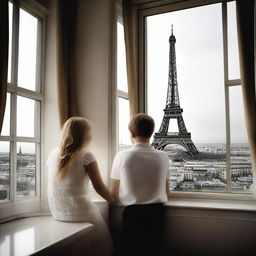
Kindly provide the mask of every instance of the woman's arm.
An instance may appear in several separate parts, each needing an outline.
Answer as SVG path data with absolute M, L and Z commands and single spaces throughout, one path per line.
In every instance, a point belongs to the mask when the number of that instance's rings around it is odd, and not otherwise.
M 93 185 L 93 186 L 97 193 L 109 202 L 109 204 L 114 204 L 116 201 L 115 197 L 113 196 L 103 182 L 100 174 L 98 166 L 96 161 L 93 162 L 86 166 L 86 170 Z
M 113 196 L 117 199 L 118 202 L 119 200 L 119 192 L 120 180 L 116 179 L 111 179 L 111 192 Z

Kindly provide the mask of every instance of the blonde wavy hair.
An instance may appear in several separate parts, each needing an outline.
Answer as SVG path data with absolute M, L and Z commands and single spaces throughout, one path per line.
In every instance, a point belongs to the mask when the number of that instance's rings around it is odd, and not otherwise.
M 76 153 L 81 150 L 84 146 L 88 145 L 91 139 L 91 126 L 89 122 L 86 118 L 78 117 L 72 117 L 66 121 L 62 129 L 62 133 L 60 147 L 60 152 L 58 160 L 57 169 L 57 173 L 58 177 L 63 178 L 67 175 L 70 165 Z

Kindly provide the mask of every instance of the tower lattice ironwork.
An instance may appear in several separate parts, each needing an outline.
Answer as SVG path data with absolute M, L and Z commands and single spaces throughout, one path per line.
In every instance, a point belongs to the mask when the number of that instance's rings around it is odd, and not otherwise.
M 183 110 L 180 106 L 177 77 L 176 62 L 176 56 L 175 47 L 176 39 L 173 33 L 173 25 L 172 28 L 172 33 L 169 39 L 170 46 L 169 57 L 169 65 L 168 88 L 167 93 L 166 106 L 164 110 L 164 116 L 158 133 L 155 133 L 154 138 L 152 145 L 157 149 L 163 150 L 167 145 L 172 144 L 177 144 L 182 146 L 186 148 L 187 152 L 194 158 L 198 155 L 198 151 L 193 142 L 191 138 L 191 133 L 188 132 L 186 128 L 182 114 Z M 178 132 L 168 132 L 170 121 L 170 119 L 176 119 L 178 126 Z

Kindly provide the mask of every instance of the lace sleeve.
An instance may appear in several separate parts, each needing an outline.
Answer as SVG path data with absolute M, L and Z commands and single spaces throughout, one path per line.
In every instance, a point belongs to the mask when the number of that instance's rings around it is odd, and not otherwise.
M 95 161 L 96 161 L 95 157 L 94 156 L 91 152 L 85 152 L 84 157 L 84 165 L 86 166 Z

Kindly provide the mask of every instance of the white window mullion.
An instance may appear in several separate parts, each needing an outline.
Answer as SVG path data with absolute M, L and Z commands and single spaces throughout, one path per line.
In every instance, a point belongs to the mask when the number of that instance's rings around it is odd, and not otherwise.
M 43 100 L 43 95 L 39 93 L 31 91 L 27 90 L 29 89 L 21 88 L 17 88 L 16 92 L 17 94 L 17 95 L 31 99 L 39 101 Z
M 237 86 L 241 85 L 241 80 L 240 79 L 236 79 L 234 80 L 228 80 L 226 83 L 226 85 L 231 86 Z
M 13 85 L 14 91 L 12 94 L 12 106 L 11 131 L 11 135 L 14 139 L 16 137 L 17 133 L 17 93 L 16 95 L 18 76 L 18 62 L 19 40 L 19 5 L 17 1 L 15 1 L 13 7 L 13 22 L 14 26 L 13 29 L 13 47 L 14 45 L 13 52 Z M 11 176 L 12 184 L 11 188 L 12 192 L 12 199 L 15 203 L 16 202 L 16 198 L 17 178 L 17 144 L 15 140 L 12 142 L 11 159 L 12 162 L 11 167 L 12 165 Z
M 42 79 L 41 78 L 41 65 L 42 59 L 39 57 L 42 56 L 42 26 L 41 22 L 38 22 L 37 27 L 37 48 L 36 65 L 36 92 L 42 93 L 41 92 L 41 87 L 42 89 L 41 83 Z
M 17 1 L 14 1 L 13 6 L 13 30 L 12 49 L 12 85 L 13 83 L 14 87 L 17 87 L 18 71 L 18 55 L 19 37 L 19 7 L 16 2 Z
M 226 170 L 227 188 L 229 193 L 233 192 L 232 191 L 231 176 L 231 158 L 230 151 L 231 153 L 230 140 L 230 119 L 229 98 L 228 77 L 228 44 L 227 39 L 228 41 L 227 34 L 227 3 L 223 1 L 222 6 L 222 13 L 223 39 L 223 43 L 224 71 L 224 81 L 225 99 L 225 103 L 226 123 Z
M 120 97 L 128 100 L 129 98 L 128 97 L 128 93 L 120 90 L 117 90 L 117 97 Z
M 35 176 L 36 174 L 35 181 L 35 197 L 39 199 L 40 199 L 41 191 L 40 183 L 41 179 L 41 156 L 40 158 L 41 154 L 41 145 L 40 143 L 36 143 L 35 145 L 36 147 L 35 151 L 36 155 L 36 171 Z
M 15 194 L 16 188 L 16 165 L 17 167 L 16 158 L 16 141 L 14 140 L 13 139 L 10 143 L 10 178 L 10 195 L 11 201 L 14 201 L 15 203 L 15 198 L 16 192 Z M 11 114 L 10 129 L 11 137 L 14 138 L 15 138 L 16 134 L 16 110 L 17 100 L 17 96 L 16 94 L 12 94 L 11 99 Z
M 231 148 L 230 141 L 231 143 L 230 132 L 230 113 L 229 94 L 229 88 L 226 84 L 225 87 L 225 102 L 226 120 L 226 170 L 227 184 L 228 192 L 230 193 L 232 192 L 231 175 Z

